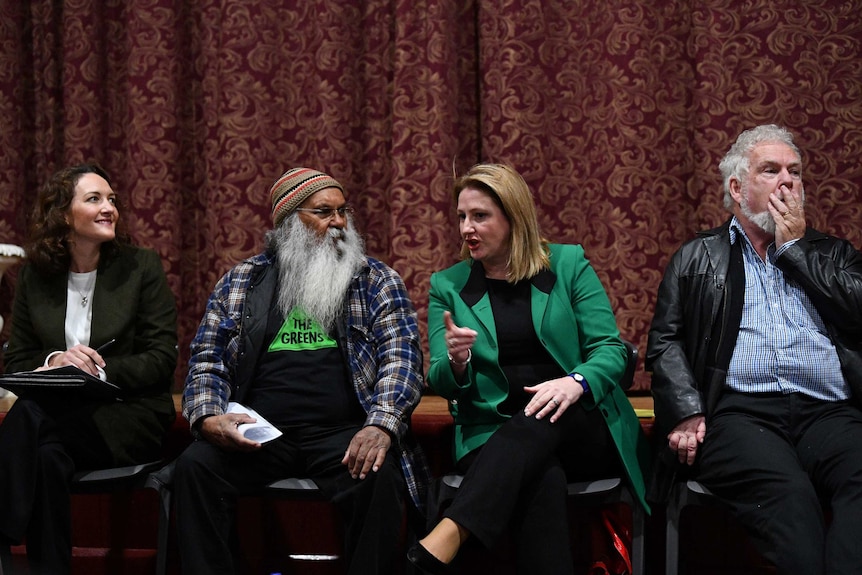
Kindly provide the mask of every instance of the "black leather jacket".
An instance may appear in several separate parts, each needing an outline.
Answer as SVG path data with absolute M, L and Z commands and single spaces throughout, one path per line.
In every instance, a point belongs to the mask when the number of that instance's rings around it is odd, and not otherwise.
M 739 325 L 728 319 L 730 288 L 728 273 L 731 250 L 728 221 L 723 226 L 699 233 L 698 237 L 685 243 L 672 257 L 659 289 L 654 317 L 649 334 L 645 365 L 651 373 L 659 445 L 666 445 L 662 438 L 684 418 L 699 414 L 709 415 L 714 407 L 724 383 L 724 371 L 709 358 L 713 338 L 736 338 Z M 808 295 L 824 320 L 839 357 L 844 375 L 857 402 L 862 398 L 862 255 L 848 242 L 809 228 L 801 239 L 780 255 L 775 265 L 797 282 Z

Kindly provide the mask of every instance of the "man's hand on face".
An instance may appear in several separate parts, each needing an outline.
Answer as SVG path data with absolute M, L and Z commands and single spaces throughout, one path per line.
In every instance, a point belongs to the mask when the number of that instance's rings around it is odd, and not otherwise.
M 374 426 L 365 426 L 352 438 L 341 463 L 346 465 L 351 476 L 355 479 L 364 479 L 370 471 L 378 471 L 383 462 L 392 442 L 389 433 L 381 428 Z
M 775 244 L 778 249 L 785 243 L 803 237 L 806 229 L 806 223 L 803 198 L 800 190 L 786 186 L 781 186 L 777 193 L 770 194 L 770 200 L 767 207 L 776 224 L 775 237 Z
M 253 423 L 257 420 L 245 414 L 230 413 L 226 414 L 209 416 L 203 419 L 199 427 L 199 431 L 204 438 L 211 443 L 223 449 L 233 451 L 252 451 L 260 448 L 262 444 L 245 438 L 238 429 L 239 425 L 245 423 Z

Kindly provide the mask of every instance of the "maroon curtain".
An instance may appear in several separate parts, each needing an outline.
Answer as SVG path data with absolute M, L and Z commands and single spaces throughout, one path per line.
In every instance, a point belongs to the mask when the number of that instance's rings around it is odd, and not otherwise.
M 759 123 L 778 122 L 794 130 L 803 149 L 810 224 L 862 245 L 862 44 L 862 17 L 846 0 L 781 1 L 523 0 L 365 0 L 302 0 L 0 0 L 0 243 L 22 243 L 34 192 L 51 172 L 65 164 L 95 159 L 106 167 L 128 206 L 124 212 L 136 242 L 159 251 L 179 303 L 182 362 L 176 380 L 182 383 L 188 347 L 213 284 L 231 265 L 259 250 L 270 221 L 267 188 L 287 168 L 303 165 L 327 171 L 346 186 L 370 251 L 404 276 L 425 327 L 429 275 L 457 260 L 458 234 L 449 192 L 453 176 L 480 160 L 512 163 L 533 187 L 545 236 L 555 242 L 582 243 L 610 294 L 622 334 L 643 349 L 660 277 L 670 254 L 696 231 L 724 221 L 717 163 L 739 131 Z M 15 270 L 0 284 L 0 314 L 9 318 Z M 648 376 L 640 373 L 637 388 L 648 388 Z

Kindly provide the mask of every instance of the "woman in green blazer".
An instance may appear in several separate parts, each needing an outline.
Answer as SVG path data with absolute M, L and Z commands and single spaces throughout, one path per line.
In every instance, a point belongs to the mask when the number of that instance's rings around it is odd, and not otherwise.
M 40 191 L 36 201 L 27 248 L 28 261 L 19 275 L 13 309 L 11 337 L 4 359 L 7 373 L 71 365 L 116 384 L 121 390 L 122 402 L 101 402 L 78 397 L 22 396 L 16 400 L 0 428 L 0 552 L 25 537 L 32 573 L 69 573 L 71 564 L 71 539 L 69 483 L 74 471 L 135 464 L 159 459 L 162 440 L 176 417 L 170 391 L 177 358 L 176 305 L 157 253 L 130 246 L 117 226 L 119 219 L 117 198 L 104 171 L 96 165 L 82 165 L 57 171 Z
M 457 181 L 454 188 L 465 260 L 432 276 L 429 307 L 430 387 L 449 401 L 455 421 L 454 450 L 458 471 L 466 475 L 455 499 L 431 533 L 408 550 L 408 558 L 427 573 L 445 573 L 463 541 L 472 534 L 489 548 L 508 526 L 517 533 L 518 573 L 561 575 L 572 572 L 565 502 L 567 481 L 624 473 L 644 507 L 643 465 L 649 464 L 647 445 L 636 416 L 623 390 L 617 384 L 625 369 L 626 354 L 607 295 L 579 245 L 549 245 L 539 234 L 535 208 L 528 186 L 517 172 L 507 166 L 488 164 L 476 166 Z

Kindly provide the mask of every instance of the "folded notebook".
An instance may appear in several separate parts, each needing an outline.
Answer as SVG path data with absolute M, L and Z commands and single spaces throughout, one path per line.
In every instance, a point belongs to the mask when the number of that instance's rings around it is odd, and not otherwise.
M 32 396 L 46 394 L 54 396 L 60 394 L 68 394 L 109 401 L 121 401 L 121 391 L 118 386 L 93 376 L 74 366 L 65 366 L 38 371 L 22 372 L 0 375 L 0 386 L 20 396 Z

